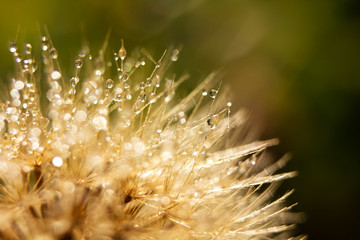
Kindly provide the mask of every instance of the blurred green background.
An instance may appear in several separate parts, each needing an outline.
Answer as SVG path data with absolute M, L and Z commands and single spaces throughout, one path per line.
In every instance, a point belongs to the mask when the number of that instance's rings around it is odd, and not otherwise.
M 13 71 L 12 57 L 8 51 L 8 42 L 16 37 L 20 25 L 21 39 L 25 41 L 38 42 L 41 30 L 45 24 L 59 53 L 59 60 L 64 69 L 70 71 L 83 40 L 88 40 L 93 50 L 101 45 L 107 32 L 111 29 L 110 45 L 117 49 L 120 45 L 120 38 L 124 38 L 126 44 L 130 49 L 135 46 L 143 46 L 159 56 L 162 50 L 172 44 L 181 44 L 183 48 L 177 69 L 185 69 L 192 74 L 194 83 L 215 69 L 223 69 L 226 74 L 222 83 L 232 87 L 234 108 L 247 107 L 252 111 L 254 124 L 262 126 L 260 138 L 280 137 L 281 143 L 279 152 L 292 152 L 293 158 L 287 169 L 299 170 L 299 176 L 285 183 L 285 188 L 296 187 L 292 200 L 301 202 L 295 209 L 306 213 L 307 221 L 299 227 L 298 232 L 308 234 L 311 239 L 353 239 L 358 237 L 359 215 L 360 160 L 359 156 L 360 112 L 360 1 L 354 0 L 290 0 L 138 0 L 127 1 L 115 0 L 106 1 L 76 0 L 71 1 L 21 0 L 0 0 L 0 79 L 6 81 Z

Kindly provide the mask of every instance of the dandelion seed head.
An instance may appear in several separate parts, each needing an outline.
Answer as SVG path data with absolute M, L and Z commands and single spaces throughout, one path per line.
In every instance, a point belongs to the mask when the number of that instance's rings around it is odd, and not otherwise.
M 0 103 L 0 213 L 3 217 L 0 226 L 0 236 L 9 239 L 232 239 L 257 239 L 290 237 L 289 229 L 294 225 L 290 210 L 292 206 L 285 205 L 284 201 L 291 192 L 273 200 L 273 193 L 279 181 L 294 176 L 295 173 L 275 173 L 287 160 L 287 156 L 272 164 L 268 163 L 266 149 L 278 143 L 276 139 L 246 143 L 244 138 L 233 142 L 235 129 L 244 127 L 247 117 L 246 111 L 242 110 L 230 114 L 231 103 L 226 92 L 219 88 L 216 74 L 211 74 L 185 97 L 177 98 L 176 91 L 188 76 L 174 76 L 169 67 L 179 58 L 180 49 L 170 49 L 155 59 L 145 50 L 127 51 L 123 43 L 113 55 L 112 62 L 105 58 L 105 49 L 100 50 L 98 56 L 91 54 L 88 47 L 84 46 L 74 61 L 74 75 L 68 78 L 60 70 L 58 62 L 59 54 L 48 36 L 41 37 L 43 74 L 37 74 L 36 60 L 32 59 L 32 46 L 26 43 L 23 57 L 15 42 L 10 42 L 9 49 L 14 58 L 18 71 L 10 82 L 9 100 Z M 43 100 L 38 82 L 46 82 Z M 153 69 L 148 72 L 139 70 L 145 66 Z

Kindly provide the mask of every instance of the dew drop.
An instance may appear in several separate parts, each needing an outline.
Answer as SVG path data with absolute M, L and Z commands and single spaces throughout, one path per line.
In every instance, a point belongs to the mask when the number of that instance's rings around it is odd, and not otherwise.
M 63 164 L 63 159 L 60 157 L 57 156 L 52 159 L 52 164 L 56 167 L 61 167 Z
M 152 79 L 151 78 L 147 78 L 146 81 L 146 86 L 149 86 L 147 87 L 151 86 L 152 82 Z
M 18 90 L 16 89 L 12 89 L 10 92 L 10 94 L 13 99 L 17 99 L 20 98 L 20 94 Z
M 207 121 L 208 126 L 212 129 L 215 129 L 219 121 L 219 115 L 215 114 L 216 115 L 211 116 Z
M 155 103 L 156 101 L 156 94 L 152 92 L 149 97 L 149 102 L 151 103 Z
M 14 54 L 15 58 L 15 60 L 18 64 L 19 63 L 21 62 L 21 58 L 19 54 L 15 52 Z
M 123 94 L 119 93 L 115 95 L 114 100 L 116 102 L 121 102 L 122 100 L 122 95 Z
M 99 69 L 98 69 L 96 70 L 95 71 L 95 75 L 97 76 L 101 76 L 103 73 L 104 72 Z
M 71 119 L 71 115 L 68 113 L 67 113 L 63 115 L 63 119 L 66 121 L 69 121 Z
M 139 102 L 144 102 L 146 99 L 146 95 L 144 91 L 143 91 L 139 94 L 138 99 Z
M 77 77 L 73 77 L 70 79 L 70 83 L 72 87 L 75 87 L 78 82 L 79 82 L 79 78 Z
M 171 60 L 173 61 L 177 61 L 178 59 L 179 50 L 178 49 L 174 49 L 172 52 Z
M 232 102 L 228 101 L 227 104 L 228 107 L 231 107 L 232 106 Z
M 134 105 L 134 112 L 135 114 L 139 114 L 141 112 L 141 108 L 140 104 L 139 106 L 140 102 L 136 102 Z
M 25 47 L 24 50 L 25 54 L 30 55 L 32 50 L 32 45 L 28 43 L 24 45 L 26 46 Z
M 15 41 L 10 41 L 9 44 L 9 48 L 10 52 L 15 53 L 17 50 L 17 46 Z
M 207 96 L 208 93 L 207 92 L 204 88 L 202 91 L 202 96 Z
M 114 58 L 116 62 L 119 58 L 118 53 L 114 52 Z
M 119 53 L 118 54 L 121 60 L 124 60 L 127 54 L 126 50 L 123 46 L 119 49 Z
M 13 99 L 13 104 L 15 107 L 19 107 L 21 105 L 21 101 L 19 99 L 15 99 L 14 101 Z
M 54 70 L 51 74 L 51 78 L 54 80 L 57 80 L 61 78 L 61 73 L 60 72 L 55 70 L 55 72 Z
M 186 118 L 181 118 L 180 120 L 180 124 L 182 124 L 182 125 L 186 123 L 187 119 L 186 121 Z
M 105 89 L 104 92 L 104 96 L 107 97 L 110 95 L 110 90 L 109 89 Z
M 211 89 L 209 92 L 209 96 L 214 99 L 215 99 L 216 96 L 218 92 L 219 91 L 215 89 Z
M 115 82 L 111 79 L 107 79 L 105 85 L 106 83 L 106 87 L 110 89 L 113 87 L 114 83 Z
M 127 73 L 123 72 L 120 76 L 120 77 L 124 82 L 128 81 L 129 77 L 129 75 Z
M 81 59 L 77 59 L 76 61 L 75 59 L 75 66 L 78 70 L 79 69 L 83 66 L 83 63 Z
M 86 121 L 87 115 L 87 114 L 84 110 L 81 110 L 77 111 L 74 117 L 75 117 L 76 121 L 81 122 Z
M 140 89 L 144 89 L 145 87 L 145 83 L 143 82 L 142 81 L 139 85 Z
M 97 116 L 92 119 L 92 125 L 95 129 L 100 130 L 106 130 L 107 128 L 107 119 L 106 121 L 105 117 L 101 116 Z
M 56 49 L 55 48 L 51 48 L 49 53 L 52 59 L 57 59 L 58 55 L 58 53 Z
M 42 48 L 43 51 L 47 51 L 49 47 L 49 41 L 47 37 L 43 36 L 41 40 Z

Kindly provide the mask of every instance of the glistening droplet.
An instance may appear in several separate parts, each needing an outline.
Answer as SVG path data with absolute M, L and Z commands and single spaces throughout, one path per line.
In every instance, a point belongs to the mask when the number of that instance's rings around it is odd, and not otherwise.
M 209 96 L 214 99 L 216 96 L 218 92 L 219 91 L 215 89 L 211 89 L 209 92 Z
M 76 61 L 75 59 L 75 67 L 79 69 L 82 67 L 83 63 L 81 59 L 77 59 Z
M 57 59 L 58 55 L 58 53 L 56 49 L 55 48 L 51 48 L 49 53 L 52 59 Z
M 109 88 L 109 89 L 113 87 L 114 83 L 115 82 L 111 79 L 107 79 L 106 82 L 106 87 Z
M 219 121 L 219 115 L 215 114 L 216 115 L 211 116 L 207 121 L 208 126 L 212 129 L 215 129 Z
M 10 52 L 14 53 L 15 52 L 17 51 L 17 46 L 15 41 L 10 41 L 9 44 L 9 48 Z
M 49 47 L 49 41 L 47 37 L 43 36 L 41 40 L 42 48 L 43 51 L 47 51 Z
M 30 55 L 32 51 L 32 45 L 28 43 L 26 44 L 25 45 L 24 50 L 25 54 Z

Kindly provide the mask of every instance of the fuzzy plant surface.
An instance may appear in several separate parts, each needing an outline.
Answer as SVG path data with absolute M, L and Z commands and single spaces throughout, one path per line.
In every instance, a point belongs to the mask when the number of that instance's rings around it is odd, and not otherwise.
M 47 35 L 41 39 L 41 61 L 36 63 L 31 44 L 27 43 L 20 47 L 15 41 L 10 42 L 9 48 L 14 57 L 16 71 L 9 81 L 9 91 L 1 90 L 0 121 L 0 239 L 42 239 L 46 240 L 109 239 L 128 240 L 143 239 L 293 239 L 289 230 L 294 227 L 295 218 L 289 210 L 295 205 L 286 205 L 285 200 L 293 191 L 274 197 L 279 181 L 295 176 L 294 172 L 276 173 L 288 159 L 286 155 L 278 161 L 270 163 L 266 149 L 278 143 L 276 139 L 248 142 L 246 136 L 247 111 L 232 112 L 227 92 L 219 88 L 215 74 L 211 74 L 190 92 L 181 97 L 175 95 L 176 90 L 187 79 L 187 75 L 178 77 L 172 73 L 171 64 L 178 59 L 179 50 L 174 48 L 167 50 L 156 60 L 144 49 L 136 49 L 129 55 L 122 42 L 119 50 L 112 53 L 106 50 L 106 44 L 94 57 L 86 45 L 82 48 L 74 62 L 73 72 L 68 77 L 60 70 L 57 51 Z

